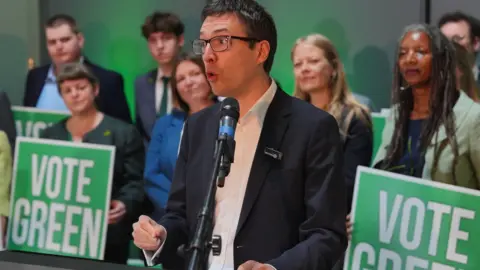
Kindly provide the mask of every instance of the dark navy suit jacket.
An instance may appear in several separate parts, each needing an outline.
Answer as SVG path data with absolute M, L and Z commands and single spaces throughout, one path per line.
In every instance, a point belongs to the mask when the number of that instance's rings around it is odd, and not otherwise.
M 151 139 L 153 128 L 156 122 L 157 118 L 157 113 L 155 105 L 156 97 L 155 91 L 157 75 L 157 68 L 145 74 L 138 76 L 135 82 L 135 90 L 136 110 L 135 114 L 136 120 L 136 124 L 137 128 L 143 137 L 147 147 Z
M 110 116 L 124 121 L 128 123 L 132 123 L 130 112 L 124 91 L 124 80 L 120 73 L 105 69 L 85 59 L 84 62 L 87 67 L 92 71 L 99 81 L 100 86 L 100 90 L 97 102 L 99 110 Z M 31 107 L 35 107 L 45 83 L 50 65 L 51 64 L 39 67 L 33 69 L 28 72 L 25 88 L 23 106 Z
M 251 169 L 234 242 L 234 256 L 235 270 L 241 264 L 249 260 L 254 260 L 272 265 L 279 270 L 292 270 L 331 269 L 342 256 L 347 244 L 345 221 L 347 210 L 343 166 L 342 142 L 336 120 L 329 114 L 278 89 L 266 115 Z M 191 239 L 194 233 L 198 214 L 202 206 L 208 188 L 213 166 L 214 149 L 218 131 L 220 112 L 220 103 L 190 116 L 186 121 L 179 154 L 165 214 L 158 222 L 166 228 L 168 234 L 162 250 L 155 263 L 162 263 L 166 269 L 184 269 L 184 260 L 177 256 L 177 248 Z M 264 153 L 266 147 L 275 149 L 283 153 L 281 161 Z

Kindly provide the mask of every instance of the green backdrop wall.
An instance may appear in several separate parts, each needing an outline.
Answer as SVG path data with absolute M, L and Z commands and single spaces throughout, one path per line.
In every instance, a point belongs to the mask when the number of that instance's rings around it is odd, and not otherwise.
M 127 96 L 133 112 L 133 81 L 136 76 L 154 67 L 139 28 L 146 15 L 157 9 L 168 10 L 176 13 L 185 21 L 187 44 L 198 35 L 200 24 L 200 11 L 207 0 L 126 0 L 122 1 L 110 0 L 95 1 L 91 0 L 76 1 L 70 0 L 2 0 L 0 4 L 0 15 L 4 18 L 9 18 L 10 23 L 0 25 L 0 88 L 8 92 L 14 104 L 19 104 L 23 95 L 23 86 L 27 68 L 27 58 L 32 57 L 37 65 L 48 63 L 40 24 L 48 17 L 59 12 L 71 14 L 77 19 L 87 39 L 85 53 L 93 61 L 103 66 L 121 72 L 125 79 Z M 290 58 L 290 50 L 296 38 L 314 32 L 325 34 L 333 41 L 339 50 L 347 72 L 348 80 L 353 91 L 369 96 L 375 103 L 377 108 L 388 107 L 390 94 L 391 72 L 394 50 L 398 36 L 405 25 L 423 20 L 422 1 L 414 0 L 339 0 L 335 1 L 319 0 L 304 0 L 295 2 L 284 0 L 257 0 L 271 12 L 275 19 L 279 33 L 279 45 L 272 73 L 287 92 L 291 92 L 293 88 L 292 68 Z M 438 13 L 453 8 L 449 0 L 432 2 L 432 19 L 438 18 Z M 472 6 L 480 8 L 480 2 L 473 0 L 465 0 L 457 8 L 471 10 Z
M 392 0 L 339 0 L 335 1 L 309 0 L 295 1 L 257 0 L 270 11 L 276 20 L 279 37 L 279 46 L 273 69 L 273 76 L 277 77 L 285 89 L 293 89 L 292 64 L 290 58 L 291 48 L 298 37 L 316 32 L 324 35 L 333 41 L 345 66 L 347 77 L 352 91 L 368 96 L 373 100 L 377 108 L 388 107 L 390 103 L 391 70 L 393 63 L 393 56 L 397 39 L 404 26 L 411 23 L 421 21 L 421 1 L 413 0 L 396 1 Z
M 86 38 L 85 55 L 94 62 L 121 73 L 124 77 L 126 94 L 132 113 L 134 112 L 134 93 L 133 86 L 135 77 L 155 67 L 155 63 L 149 54 L 146 41 L 141 35 L 140 27 L 146 16 L 156 10 L 167 10 L 178 14 L 185 24 L 186 28 L 186 49 L 190 50 L 191 41 L 198 35 L 200 24 L 200 10 L 205 5 L 205 0 L 125 0 L 121 1 L 113 0 L 85 0 L 79 1 L 67 0 L 45 0 L 46 5 L 43 6 L 42 15 L 44 20 L 48 17 L 57 13 L 66 13 L 75 17 Z M 42 62 L 48 63 L 48 56 L 44 49 Z

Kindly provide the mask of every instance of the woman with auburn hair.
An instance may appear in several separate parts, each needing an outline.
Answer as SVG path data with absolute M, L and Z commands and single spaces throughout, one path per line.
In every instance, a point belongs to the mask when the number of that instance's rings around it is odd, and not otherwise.
M 332 42 L 322 35 L 318 34 L 312 34 L 305 37 L 299 38 L 292 49 L 291 55 L 295 80 L 295 87 L 294 96 L 307 101 L 317 107 L 330 113 L 337 120 L 344 143 L 345 177 L 349 209 L 352 203 L 353 191 L 357 166 L 369 166 L 372 158 L 373 144 L 372 124 L 368 108 L 357 102 L 348 87 L 344 70 L 337 51 Z
M 183 54 L 177 60 L 172 73 L 171 85 L 175 104 L 177 104 L 171 113 L 157 119 L 152 134 L 146 157 L 146 162 L 144 175 L 145 183 L 145 190 L 148 197 L 152 202 L 154 207 L 153 212 L 149 215 L 155 220 L 159 220 L 164 214 L 175 169 L 182 131 L 184 123 L 188 116 L 215 104 L 216 98 L 213 94 L 205 74 L 205 69 L 203 61 L 200 56 L 189 54 Z

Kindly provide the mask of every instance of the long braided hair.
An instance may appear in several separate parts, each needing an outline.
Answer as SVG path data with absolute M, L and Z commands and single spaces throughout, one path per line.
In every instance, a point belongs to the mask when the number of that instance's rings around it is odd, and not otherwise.
M 434 139 L 436 143 L 435 135 L 441 126 L 444 126 L 447 136 L 446 142 L 451 146 L 454 154 L 454 159 L 453 166 L 456 165 L 458 157 L 458 147 L 455 132 L 455 119 L 453 109 L 459 96 L 459 92 L 456 88 L 456 72 L 455 51 L 451 43 L 440 31 L 437 27 L 423 24 L 415 24 L 406 27 L 400 39 L 397 49 L 397 58 L 400 51 L 400 43 L 408 33 L 413 31 L 425 33 L 429 37 L 430 43 L 430 50 L 432 54 L 432 66 L 430 78 L 431 82 L 431 87 L 429 97 L 429 116 L 424 123 L 419 140 L 420 142 L 420 152 L 423 157 L 428 147 Z M 382 169 L 387 170 L 394 165 L 403 156 L 404 152 L 410 116 L 413 109 L 414 101 L 411 87 L 405 87 L 405 82 L 400 72 L 398 61 L 394 64 L 394 78 L 392 88 L 392 99 L 395 127 L 391 141 L 387 149 L 386 156 L 382 163 Z M 432 177 L 436 169 L 441 150 L 436 144 L 434 151 L 434 168 L 432 168 Z M 454 182 L 456 182 L 454 170 L 452 169 Z

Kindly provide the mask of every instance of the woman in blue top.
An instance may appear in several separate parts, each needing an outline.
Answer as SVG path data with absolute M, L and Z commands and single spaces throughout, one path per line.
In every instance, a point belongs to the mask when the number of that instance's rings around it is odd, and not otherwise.
M 176 104 L 174 109 L 171 114 L 163 116 L 156 121 L 152 134 L 151 141 L 148 148 L 146 159 L 146 164 L 144 176 L 145 180 L 145 190 L 149 198 L 152 202 L 154 206 L 154 210 L 151 216 L 154 220 L 158 220 L 163 214 L 166 205 L 177 158 L 179 144 L 183 126 L 185 120 L 188 115 L 195 113 L 214 104 L 216 99 L 213 95 L 211 88 L 205 76 L 205 68 L 201 57 L 188 55 L 184 55 L 178 61 L 173 71 L 171 80 L 173 95 Z

